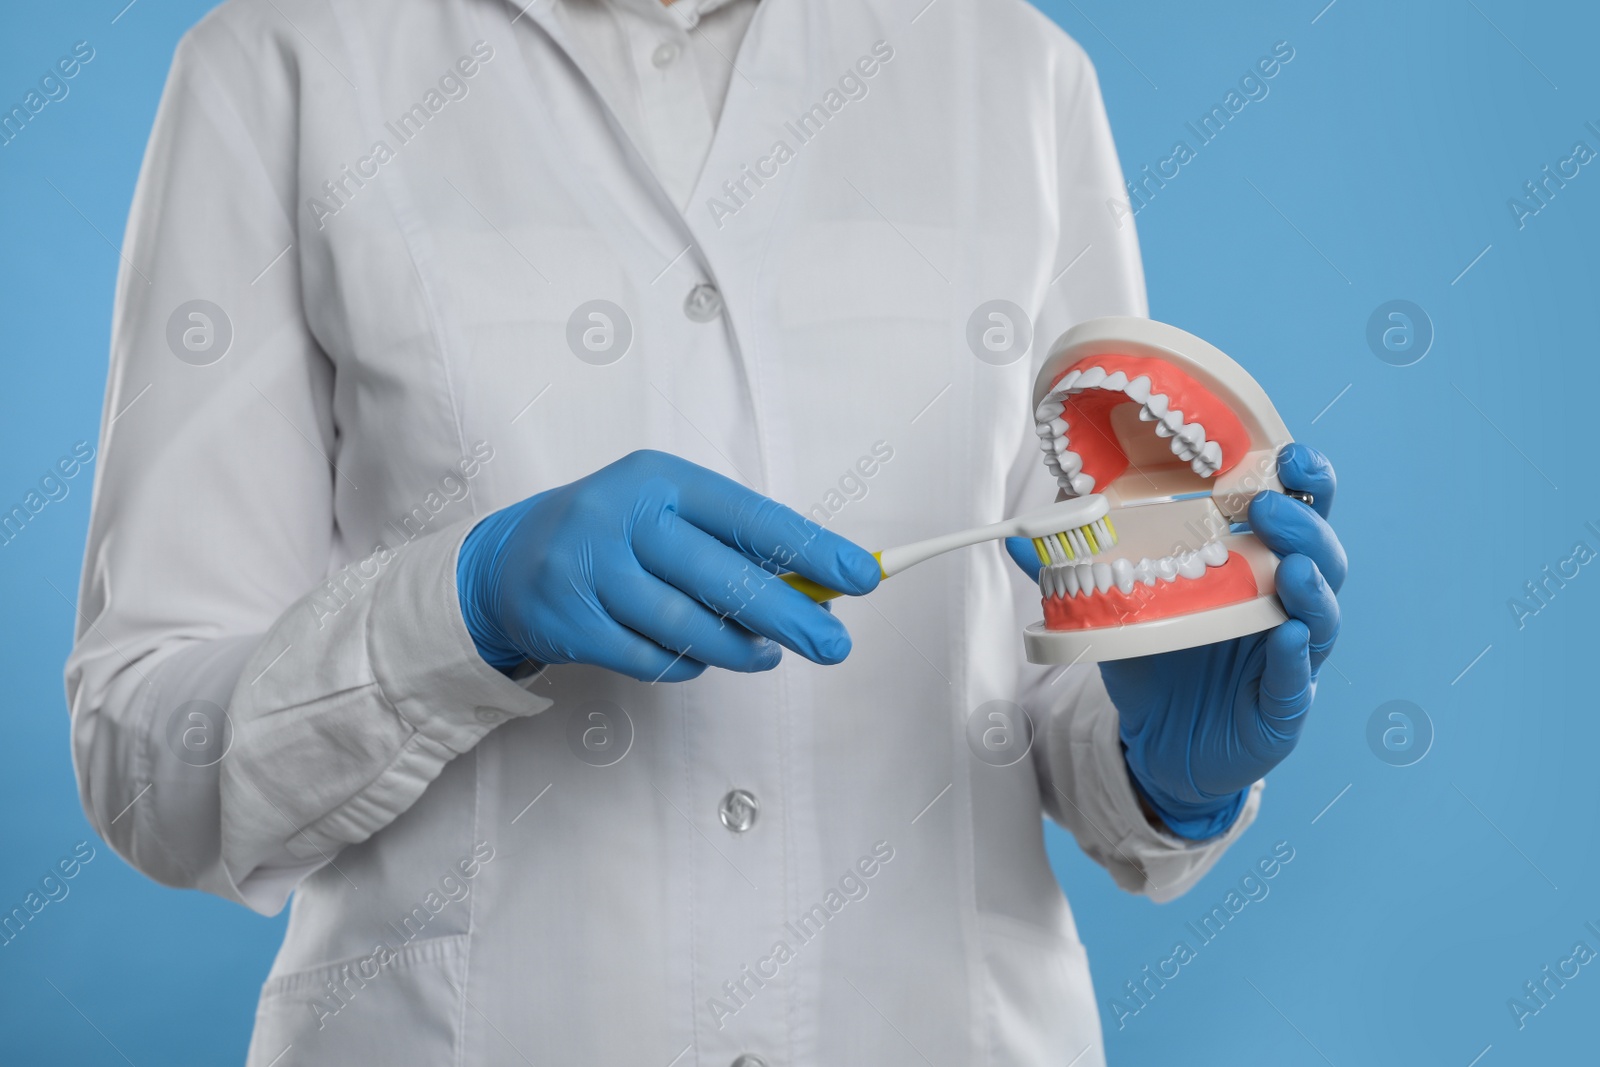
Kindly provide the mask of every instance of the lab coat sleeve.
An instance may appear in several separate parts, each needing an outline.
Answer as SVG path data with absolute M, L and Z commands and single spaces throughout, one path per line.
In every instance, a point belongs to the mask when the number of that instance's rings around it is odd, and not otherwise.
M 110 367 L 74 647 L 65 670 L 75 766 L 84 810 L 100 834 L 134 866 L 164 884 L 201 888 L 269 914 L 280 909 L 298 881 L 405 812 L 446 765 L 509 715 L 529 715 L 548 706 L 479 659 L 461 619 L 455 589 L 455 554 L 470 521 L 418 538 L 402 548 L 335 570 L 334 488 L 353 472 L 337 470 L 339 440 L 331 409 L 335 369 L 313 337 L 303 314 L 295 232 L 297 85 L 287 47 L 265 35 L 234 33 L 214 15 L 180 43 L 158 113 L 128 223 L 114 314 Z M 185 306 L 198 298 L 213 304 L 191 319 Z M 225 356 L 220 347 L 224 319 L 233 335 Z
M 1143 813 L 1128 776 L 1118 733 L 1118 716 L 1094 665 L 1046 668 L 1023 665 L 1019 700 L 1035 719 L 1034 760 L 1045 812 L 1072 833 L 1082 850 L 1108 869 L 1120 887 L 1164 902 L 1179 896 L 1200 879 L 1255 817 L 1262 785 L 1257 782 L 1239 818 L 1227 832 L 1206 842 L 1188 842 L 1155 828 Z M 1134 220 L 1094 69 L 1080 47 L 1063 36 L 1056 76 L 1057 185 L 1060 229 L 1056 260 L 1036 315 L 1032 381 L 1055 339 L 1077 322 L 1108 315 L 1149 316 Z M 1054 501 L 1057 488 L 1034 448 L 1025 450 L 1008 480 L 1008 515 Z M 1039 592 L 1018 570 L 1014 574 L 1019 626 L 1041 618 Z

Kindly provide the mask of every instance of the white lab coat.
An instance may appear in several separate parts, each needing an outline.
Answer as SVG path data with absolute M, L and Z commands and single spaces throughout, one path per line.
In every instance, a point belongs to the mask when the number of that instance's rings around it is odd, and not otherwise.
M 1124 888 L 1167 900 L 1193 884 L 1255 815 L 1256 797 L 1224 838 L 1190 846 L 1149 827 L 1125 778 L 1113 711 L 1092 668 L 1055 675 L 1023 663 L 1019 625 L 1039 616 L 1038 598 L 993 544 L 933 561 L 836 610 L 855 636 L 849 661 L 826 669 L 790 655 L 775 672 L 652 685 L 573 665 L 516 684 L 476 659 L 455 600 L 454 553 L 474 518 L 645 447 L 671 451 L 739 479 L 873 549 L 989 521 L 1054 498 L 1034 445 L 1026 395 L 1049 341 L 1079 319 L 1147 310 L 1133 226 L 1107 209 L 1122 183 L 1093 70 L 1081 50 L 1036 11 L 1014 0 L 920 4 L 763 0 L 746 35 L 700 185 L 685 212 L 670 202 L 586 78 L 549 0 L 524 12 L 495 0 L 231 0 L 189 34 L 178 50 L 129 219 L 78 635 L 67 676 L 82 802 L 101 834 L 142 872 L 274 913 L 294 894 L 289 930 L 260 1000 L 250 1064 L 733 1064 L 1028 1064 L 1103 1062 L 1084 947 L 1043 851 L 1040 811 L 1058 819 Z M 972 309 L 999 297 L 1026 308 L 1036 323 L 1031 356 L 1000 367 L 974 357 L 965 336 Z M 1004 768 L 979 760 L 968 740 L 970 715 L 994 699 L 1024 704 L 1037 725 L 1031 756 Z M 569 350 L 568 318 L 595 298 L 623 307 L 634 338 L 620 361 L 597 366 Z M 748 830 L 724 826 L 718 806 L 736 788 L 760 805 Z M 224 310 L 233 339 L 215 363 L 220 324 L 173 313 L 200 298 Z M 720 289 L 721 314 L 695 322 L 684 301 L 701 284 Z M 877 47 L 866 96 L 827 95 Z M 804 144 L 785 126 L 819 103 L 830 117 Z M 747 164 L 771 175 L 713 211 Z M 403 145 L 388 125 L 416 105 L 428 115 Z M 465 98 L 430 92 L 459 61 Z

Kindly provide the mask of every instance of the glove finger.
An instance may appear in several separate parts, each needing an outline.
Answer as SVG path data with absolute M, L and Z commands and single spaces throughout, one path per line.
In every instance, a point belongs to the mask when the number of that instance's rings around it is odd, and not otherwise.
M 1005 541 L 1005 548 L 1011 558 L 1031 580 L 1037 582 L 1042 565 L 1038 558 L 1037 552 L 1031 539 L 1019 537 L 1007 537 Z
M 1307 556 L 1296 554 L 1283 557 L 1276 572 L 1277 593 L 1289 618 L 1298 620 L 1307 626 L 1310 668 L 1315 673 L 1327 658 L 1338 636 L 1341 620 L 1341 611 L 1337 598 L 1318 570 L 1315 563 Z
M 1342 544 L 1330 525 L 1311 508 L 1281 493 L 1261 492 L 1252 499 L 1249 506 L 1249 520 L 1251 529 L 1265 544 L 1281 557 L 1298 553 L 1309 557 L 1335 593 L 1341 588 L 1348 571 L 1348 562 Z
M 649 520 L 642 520 L 636 527 L 633 546 L 635 556 L 644 569 L 725 618 L 762 637 L 768 638 L 815 662 L 827 665 L 843 661 L 852 645 L 844 624 L 809 598 L 773 576 L 713 536 L 670 511 L 662 510 Z
M 673 653 L 693 654 L 695 660 L 710 666 L 747 673 L 769 670 L 779 663 L 782 653 L 779 646 L 718 615 L 699 602 L 637 566 L 611 569 L 601 580 L 597 592 L 601 604 L 615 621 Z
M 1303 443 L 1293 442 L 1281 448 L 1278 458 L 1278 475 L 1285 488 L 1311 493 L 1313 497 L 1312 507 L 1325 519 L 1329 517 L 1337 486 L 1337 478 L 1332 464 L 1322 452 Z
M 833 589 L 857 596 L 871 591 L 881 578 L 881 569 L 871 553 L 787 507 L 714 472 L 665 453 L 656 453 L 663 475 L 678 489 L 678 512 L 687 521 L 739 552 L 763 561 L 771 561 Z
M 1258 697 L 1259 706 L 1272 729 L 1279 736 L 1293 736 L 1298 734 L 1303 716 L 1312 703 L 1313 685 L 1308 649 L 1309 631 L 1306 624 L 1293 618 L 1269 633 L 1265 642 L 1265 659 Z
M 588 663 L 646 682 L 675 682 L 691 680 L 706 671 L 705 664 L 682 653 L 669 650 L 612 620 L 607 620 L 589 638 L 578 661 Z

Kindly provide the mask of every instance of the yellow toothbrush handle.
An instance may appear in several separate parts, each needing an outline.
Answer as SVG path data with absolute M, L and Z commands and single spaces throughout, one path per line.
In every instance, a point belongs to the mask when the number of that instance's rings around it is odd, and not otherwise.
M 816 602 L 821 603 L 845 595 L 813 581 L 797 573 L 789 572 L 778 576 L 787 584 L 806 595 Z M 881 576 L 887 579 L 888 575 L 882 572 L 881 553 L 874 553 L 874 558 L 879 561 Z

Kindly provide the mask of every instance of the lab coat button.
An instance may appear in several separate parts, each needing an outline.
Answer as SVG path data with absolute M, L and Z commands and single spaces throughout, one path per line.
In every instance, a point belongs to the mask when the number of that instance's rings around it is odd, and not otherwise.
M 658 68 L 664 68 L 672 64 L 679 54 L 680 50 L 676 43 L 666 42 L 659 45 L 654 51 L 651 58 L 654 65 Z
M 717 287 L 708 283 L 701 283 L 692 288 L 684 302 L 684 312 L 690 320 L 701 323 L 710 322 L 719 316 L 723 309 L 723 300 Z
M 766 1061 L 758 1056 L 747 1054 L 743 1054 L 738 1057 L 732 1062 L 731 1067 L 767 1067 Z
M 480 724 L 497 724 L 505 717 L 505 713 L 495 708 L 481 706 L 475 709 L 475 717 Z
M 759 805 L 754 795 L 744 789 L 734 789 L 725 795 L 719 806 L 719 815 L 724 826 L 734 833 L 743 833 L 751 829 L 755 824 L 759 810 Z M 751 1063 L 759 1064 L 761 1061 L 749 1057 Z M 745 1062 L 742 1057 L 736 1064 Z

